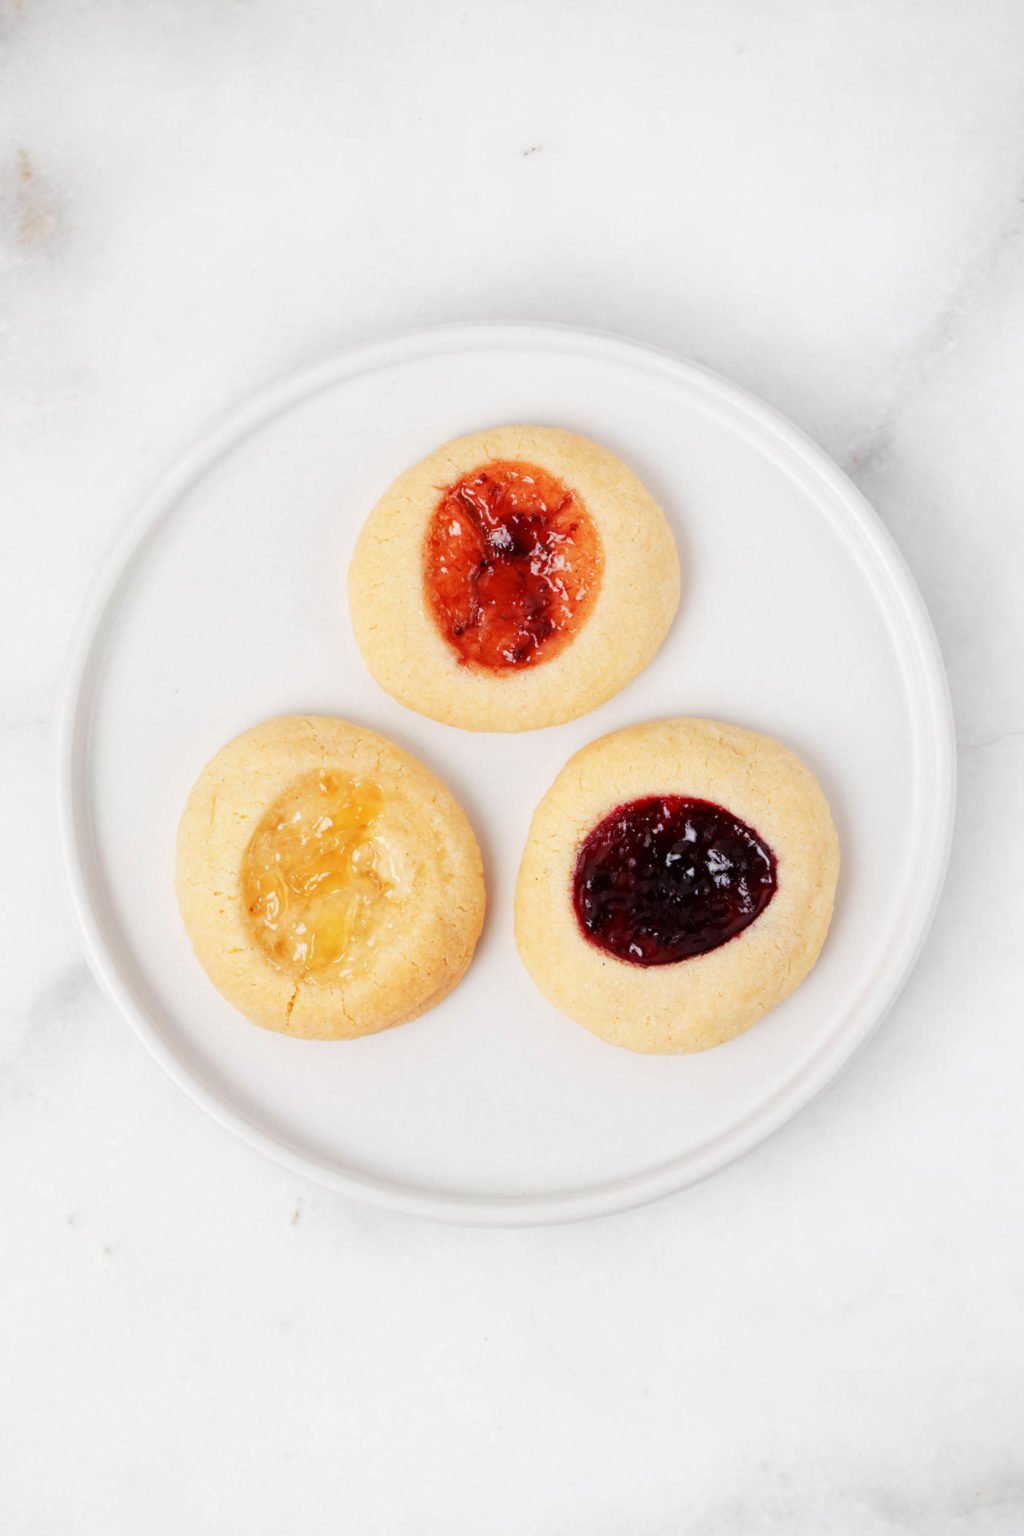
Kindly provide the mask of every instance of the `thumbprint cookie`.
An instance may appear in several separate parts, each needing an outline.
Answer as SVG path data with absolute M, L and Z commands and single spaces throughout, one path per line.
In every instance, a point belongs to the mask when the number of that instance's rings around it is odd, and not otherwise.
M 610 698 L 647 665 L 664 639 L 680 601 L 679 561 L 672 533 L 657 503 L 632 471 L 607 449 L 565 430 L 511 425 L 457 438 L 399 476 L 371 512 L 358 539 L 349 573 L 350 612 L 359 648 L 376 682 L 403 704 L 438 721 L 473 730 L 513 732 L 547 726 L 575 718 Z
M 481 855 L 470 823 L 448 789 L 415 758 L 373 732 L 331 717 L 285 716 L 250 729 L 222 748 L 203 770 L 185 805 L 177 841 L 177 892 L 184 923 L 198 959 L 219 991 L 253 1023 L 297 1037 L 330 1040 L 354 1038 L 407 1022 L 434 1006 L 459 982 L 470 962 L 481 928 L 485 902 Z
M 839 869 L 839 843 L 826 798 L 810 770 L 781 743 L 752 731 L 696 718 L 637 724 L 593 742 L 571 757 L 535 811 L 519 873 L 515 904 L 515 934 L 521 957 L 541 993 L 571 1018 L 613 1044 L 648 1054 L 693 1052 L 721 1044 L 740 1034 L 793 991 L 814 967 L 829 928 Z

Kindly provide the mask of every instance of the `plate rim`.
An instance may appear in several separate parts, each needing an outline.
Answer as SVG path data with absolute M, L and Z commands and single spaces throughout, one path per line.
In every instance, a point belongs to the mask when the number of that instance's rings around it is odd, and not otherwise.
M 760 397 L 705 366 L 655 346 L 602 330 L 544 321 L 488 321 L 467 321 L 417 327 L 330 353 L 272 380 L 220 415 L 154 482 L 99 565 L 72 633 L 55 712 L 56 817 L 62 882 L 88 965 L 102 992 L 178 1088 L 220 1126 L 282 1166 L 331 1189 L 406 1214 L 474 1225 L 523 1226 L 579 1220 L 643 1205 L 694 1184 L 750 1152 L 819 1095 L 878 1030 L 917 963 L 942 893 L 955 819 L 957 753 L 952 705 L 938 641 L 921 593 L 893 537 L 858 487 L 814 440 Z M 747 1118 L 703 1147 L 650 1169 L 579 1188 L 540 1194 L 490 1196 L 425 1188 L 335 1165 L 272 1135 L 191 1073 L 136 1002 L 106 943 L 87 883 L 88 795 L 75 770 L 82 731 L 89 721 L 90 677 L 108 609 L 148 537 L 198 476 L 267 421 L 332 384 L 385 367 L 432 356 L 504 345 L 551 347 L 552 343 L 578 351 L 596 350 L 614 360 L 657 366 L 689 386 L 739 409 L 832 494 L 881 567 L 906 629 L 900 654 L 915 650 L 919 674 L 911 691 L 925 703 L 933 738 L 926 744 L 934 778 L 920 892 L 886 966 L 878 968 L 860 1008 L 868 1023 L 846 1030 L 811 1056 L 801 1071 Z

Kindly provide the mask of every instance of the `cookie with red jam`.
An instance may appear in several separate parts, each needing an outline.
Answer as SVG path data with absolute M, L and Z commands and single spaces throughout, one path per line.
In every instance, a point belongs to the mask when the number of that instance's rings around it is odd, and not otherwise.
M 645 666 L 663 641 L 679 603 L 680 573 L 674 538 L 659 508 L 637 477 L 608 450 L 584 438 L 557 429 L 513 426 L 482 432 L 451 441 L 398 478 L 373 510 L 359 537 L 349 572 L 350 613 L 358 643 L 370 672 L 398 701 L 432 718 L 472 730 L 517 731 L 551 725 L 577 717 L 611 697 Z

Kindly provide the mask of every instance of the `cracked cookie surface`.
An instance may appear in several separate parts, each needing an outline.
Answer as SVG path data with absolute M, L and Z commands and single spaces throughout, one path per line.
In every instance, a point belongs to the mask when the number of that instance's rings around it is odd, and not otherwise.
M 182 916 L 197 957 L 218 990 L 252 1022 L 301 1038 L 344 1040 L 412 1020 L 442 999 L 461 978 L 469 964 L 483 920 L 484 888 L 480 851 L 467 818 L 446 787 L 416 759 L 376 733 L 328 716 L 287 716 L 259 725 L 231 741 L 207 764 L 190 795 L 178 831 L 176 884 Z

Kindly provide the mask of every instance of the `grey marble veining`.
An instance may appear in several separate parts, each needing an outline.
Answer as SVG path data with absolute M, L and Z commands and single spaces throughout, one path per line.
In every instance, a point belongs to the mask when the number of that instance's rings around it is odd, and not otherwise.
M 1024 10 L 1012 0 L 830 4 L 535 3 L 287 5 L 280 1 L 0 0 L 0 503 L 5 597 L 0 607 L 0 925 L 5 981 L 0 1041 L 0 1531 L 15 1533 L 238 1531 L 636 1533 L 651 1536 L 1012 1536 L 1024 1531 L 1024 1239 L 1021 1228 L 1024 739 L 1024 474 L 1019 416 L 1024 385 Z M 49 720 L 71 626 L 98 560 L 156 474 L 217 413 L 271 377 L 335 347 L 426 321 L 520 316 L 616 329 L 704 361 L 766 396 L 832 451 L 877 507 L 922 585 L 947 659 L 962 749 L 959 819 L 947 892 L 921 963 L 883 1030 L 832 1090 L 748 1160 L 673 1201 L 584 1227 L 512 1233 L 447 1230 L 355 1207 L 307 1185 L 235 1143 L 177 1094 L 98 994 L 64 909 L 54 850 Z

